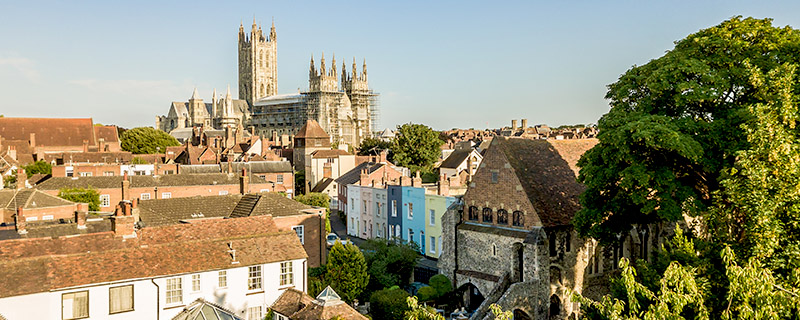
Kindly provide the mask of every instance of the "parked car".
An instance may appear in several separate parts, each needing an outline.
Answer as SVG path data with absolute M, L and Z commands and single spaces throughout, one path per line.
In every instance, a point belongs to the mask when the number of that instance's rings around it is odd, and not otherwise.
M 332 246 L 338 241 L 342 243 L 344 245 L 353 243 L 348 239 L 340 239 L 338 235 L 334 233 L 329 233 L 326 238 L 326 243 L 328 248 Z

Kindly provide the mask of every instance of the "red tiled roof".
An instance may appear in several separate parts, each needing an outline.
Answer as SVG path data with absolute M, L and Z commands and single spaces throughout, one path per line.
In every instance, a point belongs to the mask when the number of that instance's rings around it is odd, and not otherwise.
M 351 155 L 347 151 L 339 149 L 335 149 L 331 150 L 317 150 L 313 152 L 312 153 L 312 157 L 315 158 L 332 158 L 337 157 L 341 155 Z
M 137 231 L 137 237 L 124 240 L 110 232 L 106 232 L 69 237 L 8 240 L 0 242 L 0 289 L 0 298 L 105 282 L 129 279 L 155 277 L 222 269 L 306 258 L 306 253 L 293 231 L 278 231 L 271 216 L 255 216 L 236 219 L 208 220 L 194 223 L 147 228 Z M 233 264 L 229 249 L 229 243 L 236 251 L 236 258 L 239 264 Z
M 16 118 L 2 117 L 0 120 L 0 134 L 4 139 L 29 141 L 30 137 L 30 133 L 35 133 L 36 146 L 83 146 L 83 141 L 86 139 L 91 147 L 96 145 L 95 133 L 91 118 L 77 118 L 73 119 L 53 118 Z
M 103 138 L 106 143 L 111 143 L 119 141 L 117 127 L 115 126 L 95 126 L 94 129 L 96 138 L 98 139 Z
M 330 138 L 330 137 L 319 124 L 318 122 L 314 120 L 308 119 L 303 127 L 301 127 L 295 136 L 295 138 Z

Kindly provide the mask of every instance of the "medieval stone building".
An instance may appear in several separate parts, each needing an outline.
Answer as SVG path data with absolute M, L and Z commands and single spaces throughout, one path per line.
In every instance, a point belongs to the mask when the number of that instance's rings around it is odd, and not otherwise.
M 641 231 L 634 230 L 629 234 L 621 234 L 618 244 L 608 247 L 597 247 L 595 240 L 578 237 L 571 224 L 571 220 L 580 208 L 578 198 L 585 188 L 576 179 L 578 171 L 576 164 L 581 155 L 597 143 L 597 139 L 555 140 L 536 140 L 516 138 L 494 138 L 460 204 L 451 207 L 442 219 L 443 252 L 439 262 L 440 271 L 453 280 L 466 308 L 476 311 L 471 319 L 488 319 L 488 306 L 493 303 L 514 312 L 514 319 L 559 319 L 576 318 L 581 308 L 569 298 L 572 292 L 596 299 L 607 293 L 607 275 L 616 270 L 616 262 L 621 257 L 649 259 L 653 247 L 658 247 L 665 231 L 670 229 L 654 226 L 640 226 Z
M 262 30 L 254 21 L 249 34 L 245 33 L 244 27 L 240 25 L 238 37 L 239 99 L 231 99 L 230 92 L 220 100 L 214 91 L 211 104 L 199 98 L 196 90 L 188 102 L 173 102 L 167 115 L 157 117 L 156 128 L 168 132 L 179 129 L 203 126 L 219 129 L 226 126 L 235 127 L 240 124 L 254 129 L 255 134 L 264 137 L 276 133 L 280 135 L 294 135 L 309 120 L 316 120 L 331 137 L 331 142 L 356 146 L 365 138 L 371 137 L 378 123 L 377 95 L 369 89 L 365 62 L 359 72 L 354 58 L 349 74 L 344 63 L 341 72 L 337 70 L 335 57 L 331 60 L 332 65 L 328 68 L 323 54 L 318 70 L 312 56 L 310 65 L 308 90 L 294 94 L 277 94 L 277 50 L 276 33 L 274 22 L 267 37 Z

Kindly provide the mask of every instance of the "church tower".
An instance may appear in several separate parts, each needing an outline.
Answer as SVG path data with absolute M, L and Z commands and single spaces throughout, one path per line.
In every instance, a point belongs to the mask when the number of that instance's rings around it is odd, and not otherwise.
M 261 28 L 256 23 L 254 18 L 250 33 L 246 34 L 241 23 L 238 36 L 239 90 L 239 99 L 246 100 L 250 108 L 260 98 L 271 96 L 277 94 L 277 64 L 276 33 L 273 21 L 268 38 L 264 35 Z
M 354 138 L 357 142 L 366 138 L 371 137 L 373 132 L 377 131 L 378 117 L 377 95 L 372 92 L 369 88 L 368 82 L 366 61 L 364 60 L 361 72 L 358 72 L 355 57 L 352 64 L 352 71 L 348 74 L 343 63 L 342 70 L 341 80 L 342 88 L 350 101 L 353 115 L 352 122 Z

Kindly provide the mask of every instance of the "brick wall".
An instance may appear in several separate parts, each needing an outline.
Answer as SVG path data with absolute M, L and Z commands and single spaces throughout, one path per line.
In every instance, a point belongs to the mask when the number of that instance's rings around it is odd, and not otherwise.
M 326 234 L 324 228 L 324 218 L 318 213 L 309 214 L 273 217 L 275 224 L 279 229 L 288 230 L 292 230 L 292 227 L 300 225 L 304 226 L 304 237 L 303 246 L 308 256 L 309 267 L 318 267 L 325 263 L 326 255 L 326 247 L 325 240 Z

